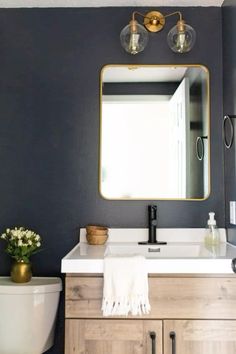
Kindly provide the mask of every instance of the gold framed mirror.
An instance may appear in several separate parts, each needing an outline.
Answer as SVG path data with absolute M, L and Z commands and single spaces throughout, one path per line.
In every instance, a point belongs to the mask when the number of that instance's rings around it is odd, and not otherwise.
M 119 200 L 158 200 L 162 199 L 175 200 L 204 200 L 209 196 L 210 190 L 210 114 L 209 71 L 205 66 L 199 65 L 107 65 L 102 68 L 100 78 L 100 145 L 99 190 L 104 199 Z

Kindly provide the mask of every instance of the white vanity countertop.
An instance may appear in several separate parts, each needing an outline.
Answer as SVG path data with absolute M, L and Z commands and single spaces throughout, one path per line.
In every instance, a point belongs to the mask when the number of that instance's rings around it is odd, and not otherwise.
M 203 241 L 204 229 L 181 229 L 176 233 L 176 229 L 169 229 L 169 233 L 164 228 L 160 233 L 158 239 L 162 241 L 168 241 L 167 245 L 138 245 L 137 242 L 148 238 L 146 236 L 147 230 L 145 229 L 113 229 L 109 231 L 109 242 L 102 246 L 96 246 L 90 245 L 85 242 L 85 231 L 81 229 L 81 242 L 74 247 L 62 260 L 61 267 L 62 273 L 103 273 L 103 264 L 105 253 L 120 255 L 143 254 L 146 259 L 149 274 L 160 273 L 172 273 L 219 274 L 234 274 L 231 265 L 232 259 L 236 258 L 236 247 L 226 242 L 225 241 L 225 231 L 221 229 L 221 243 L 217 246 L 205 246 Z M 124 231 L 128 234 L 129 237 L 124 238 Z M 116 242 L 118 233 L 120 242 Z M 190 242 L 186 243 L 186 237 Z

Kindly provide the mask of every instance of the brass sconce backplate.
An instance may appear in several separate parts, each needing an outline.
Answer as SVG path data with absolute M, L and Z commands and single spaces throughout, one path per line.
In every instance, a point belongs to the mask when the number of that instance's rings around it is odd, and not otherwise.
M 156 11 L 151 11 L 146 14 L 144 18 L 144 26 L 151 32 L 158 32 L 162 30 L 165 24 L 165 17 L 160 12 Z

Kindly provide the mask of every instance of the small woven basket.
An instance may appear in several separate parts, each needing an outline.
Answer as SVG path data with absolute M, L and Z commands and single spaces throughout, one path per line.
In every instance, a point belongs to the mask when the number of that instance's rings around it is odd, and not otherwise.
M 101 235 L 107 235 L 108 233 L 108 228 L 103 226 L 88 225 L 87 227 L 86 225 L 86 230 L 87 234 L 99 235 L 103 236 Z
M 91 245 L 101 245 L 105 244 L 106 240 L 107 242 L 108 236 L 109 235 L 100 235 L 86 234 L 87 242 Z
M 86 228 L 87 234 L 86 233 L 87 242 L 91 245 L 104 245 L 108 238 L 108 228 L 103 226 L 88 225 Z

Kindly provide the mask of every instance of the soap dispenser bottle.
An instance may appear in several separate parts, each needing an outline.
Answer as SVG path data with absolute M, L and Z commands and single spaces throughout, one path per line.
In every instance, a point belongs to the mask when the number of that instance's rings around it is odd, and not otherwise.
M 205 238 L 205 243 L 208 245 L 216 245 L 220 243 L 220 238 L 219 231 L 217 227 L 215 217 L 214 219 L 215 214 L 214 212 L 210 212 L 209 214 L 209 218 L 207 224 Z

